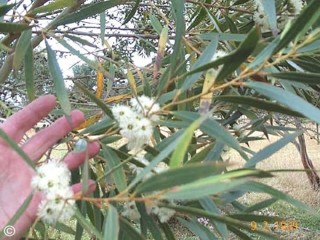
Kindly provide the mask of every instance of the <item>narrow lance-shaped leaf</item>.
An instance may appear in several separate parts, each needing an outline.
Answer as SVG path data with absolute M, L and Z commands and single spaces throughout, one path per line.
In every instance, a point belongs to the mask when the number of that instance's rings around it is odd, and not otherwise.
M 106 1 L 95 3 L 90 4 L 86 7 L 81 8 L 80 10 L 71 14 L 65 16 L 60 19 L 55 24 L 55 26 L 72 23 L 88 18 L 106 11 L 106 10 L 116 6 L 123 3 L 123 0 L 108 0 L 110 1 Z
M 161 66 L 161 62 L 164 56 L 165 52 L 165 50 L 168 38 L 168 28 L 166 25 L 162 30 L 160 35 L 157 54 L 155 61 L 154 68 L 154 72 L 153 74 L 154 78 L 157 78 L 159 71 L 159 70 Z
M 258 163 L 263 160 L 269 157 L 281 149 L 286 145 L 291 142 L 298 136 L 302 134 L 302 132 L 300 131 L 294 133 L 286 135 L 277 141 L 269 145 L 257 153 L 248 161 L 246 163 L 244 167 L 248 168 L 253 167 Z
M 227 173 L 205 178 L 205 179 L 198 180 L 194 182 L 177 187 L 165 193 L 162 197 L 163 199 L 180 200 L 193 200 L 200 199 L 207 196 L 228 191 L 248 181 L 244 177 L 254 174 L 254 170 L 242 170 L 240 171 Z M 234 178 L 238 178 L 242 176 L 242 179 L 232 179 Z
M 94 69 L 99 69 L 99 66 L 100 65 L 95 62 L 91 60 L 86 57 L 82 53 L 71 46 L 68 42 L 63 39 L 57 39 L 58 42 L 64 47 L 70 51 L 70 53 L 71 53 L 76 56 L 87 64 Z M 100 68 L 102 71 L 103 69 Z
M 267 75 L 280 79 L 289 80 L 291 80 L 297 82 L 299 82 L 311 85 L 315 85 L 320 84 L 320 73 L 316 73 L 298 72 L 283 72 L 279 73 L 271 73 Z
M 106 240 L 112 239 L 113 240 L 117 240 L 119 236 L 119 216 L 117 210 L 114 206 L 110 205 L 109 206 L 107 216 L 105 223 L 103 235 L 103 239 Z
M 175 20 L 175 26 L 176 30 L 175 41 L 173 48 L 173 52 L 170 60 L 171 66 L 171 73 L 175 72 L 176 65 L 179 64 L 178 60 L 181 61 L 183 60 L 178 58 L 180 57 L 179 56 L 182 48 L 181 48 L 183 37 L 185 34 L 185 29 L 186 25 L 185 20 L 185 1 L 183 0 L 172 0 L 171 2 Z
M 150 18 L 150 22 L 155 31 L 160 35 L 162 31 L 162 27 L 163 28 L 160 21 L 158 19 L 155 15 L 151 14 L 150 13 L 149 20 Z
M 90 221 L 90 220 L 85 218 L 81 212 L 77 209 L 75 211 L 75 217 L 78 221 L 78 222 L 88 233 L 93 234 L 94 234 L 97 239 L 102 240 L 103 238 L 101 232 L 97 230 L 97 229 Z
M 314 122 L 320 123 L 320 110 L 311 104 L 294 94 L 290 92 L 284 90 L 278 87 L 273 86 L 269 84 L 254 82 L 249 82 L 245 83 L 246 86 L 254 89 L 261 94 L 266 96 L 279 102 L 295 111 L 300 113 L 311 120 L 316 121 Z
M 104 12 L 100 13 L 100 37 L 103 44 L 105 42 L 105 38 L 106 22 L 106 14 L 107 13 Z
M 50 73 L 53 79 L 56 93 L 58 99 L 60 104 L 63 111 L 66 116 L 70 116 L 71 110 L 71 105 L 68 96 L 67 90 L 65 86 L 63 76 L 60 68 L 57 61 L 55 53 L 51 48 L 47 41 L 45 41 L 46 45 L 47 52 L 48 58 L 48 65 Z
M 27 46 L 27 50 L 24 59 L 24 71 L 25 75 L 26 87 L 28 98 L 30 102 L 35 99 L 34 79 L 33 75 L 34 71 L 33 49 L 30 43 L 28 48 Z
M 7 226 L 11 226 L 15 224 L 21 217 L 24 213 L 25 215 L 26 210 L 30 203 L 33 198 L 33 194 L 32 193 L 24 200 L 23 204 L 22 204 L 14 215 L 4 227 L 5 228 Z M 0 229 L 0 239 L 4 239 L 2 238 L 5 237 L 5 233 L 4 229 Z
M 225 61 L 223 66 L 221 70 L 219 72 L 216 78 L 216 82 L 222 81 L 225 78 L 230 74 L 236 70 L 243 62 L 247 60 L 247 59 L 254 50 L 259 40 L 260 36 L 260 35 L 259 31 L 255 28 L 249 32 L 247 37 L 234 52 L 225 57 L 229 58 L 228 59 L 228 61 Z
M 141 0 L 136 0 L 136 1 L 133 7 L 130 12 L 126 15 L 124 22 L 122 23 L 123 25 L 129 22 L 135 14 L 137 10 L 140 5 Z
M 27 29 L 31 28 L 32 27 L 26 24 L 9 23 L 6 23 L 0 22 L 0 33 L 6 33 L 21 32 Z
M 212 59 L 215 54 L 218 44 L 218 35 L 217 37 L 216 35 L 211 38 L 211 42 L 203 52 L 203 54 L 202 54 L 191 68 L 191 71 L 195 70 L 207 64 Z M 181 88 L 181 91 L 185 91 L 190 88 L 192 84 L 199 80 L 200 77 L 202 73 L 202 71 L 197 71 L 199 72 L 193 72 L 196 74 L 190 74 L 190 76 L 188 76 L 184 82 L 184 83 Z
M 144 181 L 136 187 L 135 193 L 137 194 L 155 191 L 160 191 L 169 188 L 189 183 L 218 173 L 224 169 L 228 165 L 223 163 L 217 163 L 204 164 L 191 164 L 178 168 L 173 168 L 153 176 Z
M 240 152 L 242 151 L 240 146 L 236 139 L 222 126 L 215 120 L 211 118 L 208 118 L 201 124 L 200 129 L 207 134 L 212 137 L 223 143 L 224 143 Z M 183 111 L 178 111 L 180 112 L 173 112 L 173 114 L 184 121 L 188 122 L 192 122 L 200 116 L 198 113 L 187 112 Z
M 6 5 L 0 5 L 0 21 L 2 16 L 3 16 L 12 9 L 15 5 L 16 4 L 8 4 Z
M 105 113 L 111 118 L 113 119 L 113 115 L 111 111 L 107 105 L 102 101 L 95 96 L 95 94 L 91 93 L 86 87 L 81 84 L 77 83 L 74 84 L 86 95 L 101 108 L 101 110 Z
M 77 4 L 77 0 L 55 0 L 55 1 L 43 6 L 36 8 L 29 13 L 33 14 L 47 12 L 53 12 L 53 11 L 67 7 L 71 7 Z
M 120 167 L 112 173 L 112 177 L 114 181 L 119 192 L 123 191 L 127 186 L 126 177 L 124 171 L 122 167 Z M 114 167 L 119 165 L 121 163 L 120 160 L 116 154 L 111 148 L 107 146 L 103 146 L 102 149 L 103 150 L 102 152 L 104 157 L 108 163 L 110 169 Z
M 1 138 L 17 153 L 26 163 L 28 165 L 33 169 L 35 169 L 35 165 L 34 163 L 24 151 L 18 146 L 16 142 L 11 139 L 1 128 L 0 131 L 0 138 Z
M 281 35 L 281 39 L 279 43 L 275 49 L 274 49 L 273 53 L 276 53 L 286 46 L 299 35 L 304 34 L 305 34 L 308 29 L 319 19 L 320 15 L 320 1 L 318 0 L 312 0 L 307 6 L 300 14 L 295 20 L 288 30 Z
M 15 53 L 13 61 L 13 67 L 15 70 L 19 69 L 20 65 L 23 60 L 29 46 L 30 46 L 32 33 L 31 29 L 30 29 L 23 31 L 21 35 L 18 40 L 15 50 Z
M 260 0 L 261 3 L 263 7 L 264 13 L 269 24 L 272 32 L 274 36 L 277 35 L 278 30 L 277 29 L 277 18 L 276 11 L 275 0 Z
M 222 96 L 218 96 L 214 98 L 219 101 L 223 101 L 233 103 L 238 105 L 241 104 L 248 106 L 254 107 L 258 109 L 264 110 L 272 112 L 277 112 L 293 116 L 299 117 L 303 117 L 304 116 L 299 113 L 291 110 L 286 107 L 282 106 L 277 103 L 272 102 L 265 99 L 262 99 L 257 97 L 243 96 L 238 96 L 224 95 Z
M 176 150 L 173 153 L 170 159 L 170 164 L 169 162 L 170 167 L 177 167 L 182 165 L 183 164 L 183 160 L 184 158 L 191 141 L 193 134 L 196 129 L 198 129 L 201 124 L 205 119 L 205 117 L 201 117 L 192 123 L 190 125 L 184 132 L 181 136 L 176 146 Z
M 203 85 L 202 90 L 203 95 L 200 97 L 199 112 L 201 114 L 205 114 L 209 112 L 213 96 L 213 91 L 212 93 L 211 89 L 214 85 L 216 79 L 217 71 L 214 69 L 209 69 L 206 74 Z

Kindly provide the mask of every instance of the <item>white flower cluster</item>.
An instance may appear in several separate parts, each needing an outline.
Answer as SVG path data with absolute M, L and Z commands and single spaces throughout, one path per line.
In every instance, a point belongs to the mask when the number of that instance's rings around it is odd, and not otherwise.
M 163 207 L 158 207 L 156 203 L 154 202 L 153 202 L 146 205 L 146 210 L 149 215 L 151 214 L 156 215 L 157 215 L 160 222 L 163 223 L 168 222 L 170 219 L 175 213 L 175 211 L 171 209 Z M 120 214 L 125 217 L 133 221 L 138 221 L 141 217 L 141 216 L 138 210 L 134 201 L 130 201 L 132 202 L 125 203 L 123 207 L 123 212 Z
M 120 133 L 123 137 L 128 139 L 128 149 L 132 150 L 135 149 L 140 149 L 144 144 L 149 142 L 153 133 L 153 123 L 159 120 L 159 116 L 155 114 L 160 110 L 160 106 L 152 99 L 144 95 L 139 97 L 131 99 L 129 104 L 132 106 L 117 105 L 112 108 L 112 112 L 115 118 L 119 123 L 120 129 Z
M 301 0 L 289 0 L 289 5 L 292 7 L 293 13 L 297 15 L 298 14 L 301 12 L 304 6 L 304 2 Z
M 59 221 L 65 221 L 69 219 L 73 216 L 74 212 L 74 207 L 75 201 L 71 199 L 73 195 L 73 191 L 70 187 L 71 174 L 65 163 L 60 161 L 50 160 L 44 164 L 37 168 L 37 174 L 32 178 L 31 185 L 33 189 L 40 192 L 44 194 L 44 197 L 39 206 L 38 211 L 38 216 L 45 222 L 49 224 L 54 224 Z
M 261 27 L 261 31 L 264 32 L 270 29 L 269 21 L 268 20 L 262 4 L 260 0 L 255 0 L 254 3 L 255 3 L 256 11 L 254 12 L 253 19 L 255 23 Z
M 302 0 L 289 0 L 287 4 L 287 9 L 283 9 L 281 12 L 281 15 L 278 20 L 278 26 L 281 30 L 287 22 L 293 18 L 291 15 L 294 14 L 294 15 L 298 15 L 302 10 L 304 6 L 304 1 Z M 253 20 L 254 20 L 256 24 L 260 26 L 262 32 L 268 31 L 270 29 L 270 25 L 266 15 L 266 13 L 261 2 L 261 0 L 254 0 L 254 5 L 256 9 L 253 16 Z

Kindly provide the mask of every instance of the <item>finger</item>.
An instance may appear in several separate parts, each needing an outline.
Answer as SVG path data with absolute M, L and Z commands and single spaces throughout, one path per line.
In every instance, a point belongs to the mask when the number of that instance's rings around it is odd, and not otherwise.
M 100 149 L 100 145 L 96 142 L 91 142 L 93 143 L 89 143 L 88 146 L 87 151 L 79 152 L 80 153 L 72 152 L 70 153 L 65 157 L 64 161 L 67 165 L 70 170 L 72 170 L 78 167 L 79 166 L 85 161 L 87 157 L 90 158 L 94 156 L 98 153 Z
M 1 127 L 11 138 L 17 142 L 21 142 L 20 141 L 25 133 L 25 132 L 32 128 L 33 126 L 43 118 L 48 115 L 55 106 L 56 102 L 54 95 L 47 95 L 45 96 L 41 96 L 18 112 L 14 114 L 3 123 Z
M 96 185 L 94 181 L 90 179 L 89 178 L 88 185 L 88 189 L 86 193 L 83 194 L 86 195 L 91 193 L 95 191 Z M 77 183 L 72 186 L 72 191 L 73 189 L 74 194 L 76 194 L 82 191 L 83 184 L 81 183 Z
M 58 141 L 65 136 L 71 131 L 73 127 L 80 125 L 84 120 L 84 116 L 82 112 L 76 110 L 71 113 L 71 126 L 65 117 L 61 117 L 50 126 L 42 130 L 32 137 L 27 143 L 22 146 L 22 148 L 29 157 L 33 160 L 37 160 L 42 157 L 42 155 Z

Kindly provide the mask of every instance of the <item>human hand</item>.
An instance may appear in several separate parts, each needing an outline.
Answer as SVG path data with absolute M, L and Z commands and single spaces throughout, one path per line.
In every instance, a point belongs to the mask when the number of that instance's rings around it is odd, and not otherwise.
M 35 175 L 35 171 L 10 147 L 0 138 L 0 229 L 3 229 L 30 194 L 32 190 L 31 185 L 31 178 Z M 44 117 L 48 115 L 55 106 L 56 102 L 55 97 L 51 95 L 39 97 L 39 98 L 6 120 L 0 127 L 6 134 L 19 144 L 25 133 Z M 25 143 L 20 145 L 23 151 L 35 162 L 39 160 L 47 150 L 51 148 L 57 141 L 69 133 L 72 129 L 65 117 L 62 117 L 46 129 L 42 130 L 36 134 Z M 40 194 L 35 194 L 26 210 L 14 225 L 16 232 L 12 239 L 19 239 L 32 224 L 35 221 L 38 207 L 41 200 Z M 87 153 L 90 158 L 99 153 L 99 144 L 95 143 L 89 143 L 86 151 L 78 153 L 72 152 L 67 155 L 64 160 L 70 170 L 75 169 L 85 161 Z M 76 110 L 71 113 L 72 126 L 76 127 L 84 121 L 84 115 L 80 111 Z M 76 184 L 71 187 L 75 193 L 81 191 L 81 184 Z M 89 192 L 95 191 L 95 183 L 89 182 Z

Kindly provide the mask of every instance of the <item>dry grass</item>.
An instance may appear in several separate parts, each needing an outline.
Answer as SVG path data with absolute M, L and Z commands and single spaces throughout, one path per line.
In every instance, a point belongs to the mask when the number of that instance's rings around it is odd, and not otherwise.
M 280 173 L 276 173 L 274 178 L 264 179 L 263 182 L 277 189 L 282 191 L 307 204 L 311 206 L 320 206 L 320 193 L 313 191 L 305 172 L 282 172 Z M 257 168 L 262 170 L 291 169 L 304 169 L 298 152 L 295 146 L 290 143 L 282 149 L 263 161 L 257 164 Z M 320 169 L 320 147 L 315 140 L 312 140 L 306 137 L 306 142 L 308 154 L 316 169 Z M 270 140 L 262 140 L 250 143 L 250 149 L 256 152 L 264 148 L 268 145 L 278 140 L 279 138 L 274 136 L 270 136 Z M 238 167 L 242 166 L 245 162 L 236 152 L 230 151 L 229 159 L 231 163 L 235 163 Z M 250 200 L 256 200 L 254 194 L 250 194 Z

